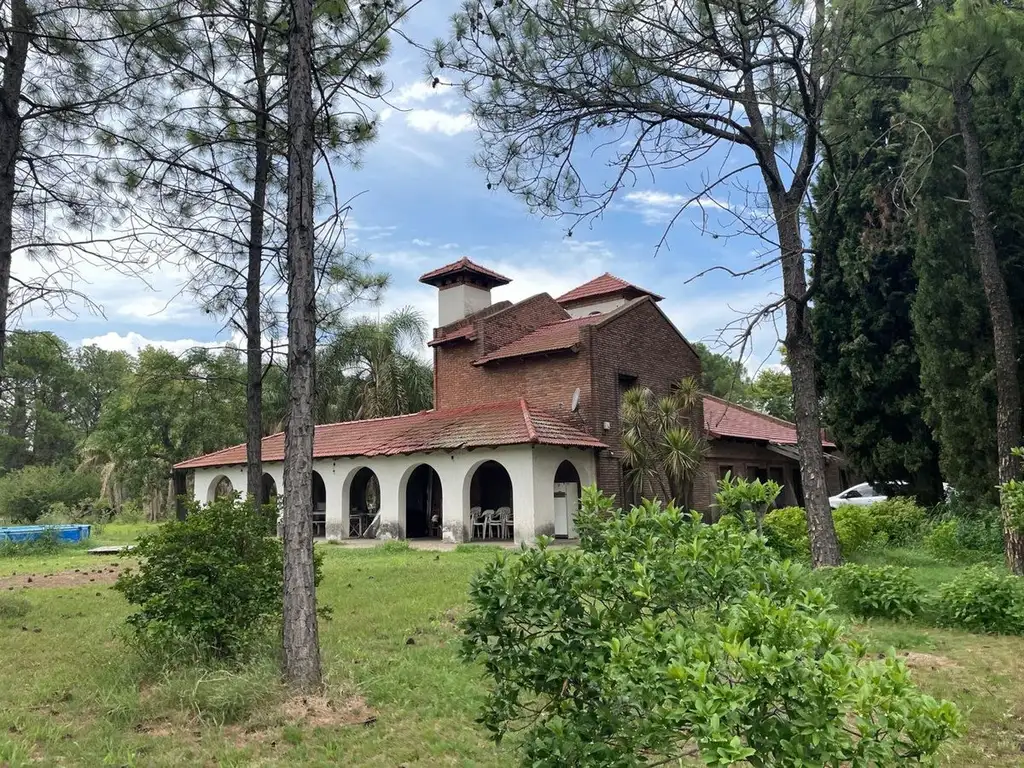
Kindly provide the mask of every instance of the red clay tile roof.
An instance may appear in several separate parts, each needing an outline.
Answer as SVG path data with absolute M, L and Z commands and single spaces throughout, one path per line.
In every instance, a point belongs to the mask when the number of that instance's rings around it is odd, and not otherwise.
M 524 399 L 507 402 L 425 412 L 395 417 L 316 426 L 314 437 L 314 457 L 321 458 L 351 456 L 386 456 L 428 451 L 525 444 L 537 444 L 591 448 L 606 448 L 605 443 L 549 414 L 530 408 Z M 246 450 L 242 444 L 175 464 L 175 469 L 181 469 L 244 464 Z M 283 461 L 284 434 L 279 432 L 262 440 L 262 457 L 264 461 Z
M 471 323 L 442 334 L 427 342 L 427 346 L 434 346 L 453 341 L 466 339 L 469 340 L 475 338 L 475 326 Z
M 644 289 L 634 285 L 606 272 L 602 275 L 573 289 L 556 299 L 560 304 L 577 302 L 598 297 L 619 294 L 627 294 L 630 299 L 645 295 L 649 295 L 659 302 L 662 297 Z
M 703 400 L 705 425 L 708 432 L 714 437 L 725 437 L 763 441 L 784 445 L 796 445 L 796 428 L 794 424 L 706 394 Z M 823 439 L 822 444 L 827 447 L 834 447 L 834 443 Z
M 500 348 L 474 361 L 474 365 L 482 365 L 493 361 L 571 349 L 580 342 L 580 328 L 607 319 L 608 314 L 602 314 L 559 321 L 541 326 L 527 335 Z
M 430 284 L 439 279 L 463 273 L 469 274 L 484 278 L 494 286 L 504 285 L 510 283 L 511 279 L 477 264 L 464 257 L 456 261 L 423 274 L 419 279 L 420 282 Z

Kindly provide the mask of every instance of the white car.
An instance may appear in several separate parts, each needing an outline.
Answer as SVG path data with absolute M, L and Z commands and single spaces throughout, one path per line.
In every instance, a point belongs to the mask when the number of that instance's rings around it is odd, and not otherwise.
M 831 508 L 835 509 L 843 505 L 868 505 L 885 500 L 889 497 L 879 489 L 874 488 L 871 484 L 865 482 L 854 486 L 834 496 L 830 497 L 829 501 Z

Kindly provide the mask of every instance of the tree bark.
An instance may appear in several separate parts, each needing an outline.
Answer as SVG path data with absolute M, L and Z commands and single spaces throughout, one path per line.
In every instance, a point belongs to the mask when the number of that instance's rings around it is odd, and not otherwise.
M 322 682 L 318 637 L 312 537 L 312 480 L 315 311 L 313 252 L 313 117 L 311 73 L 313 0 L 291 0 L 288 69 L 288 112 L 289 146 L 287 193 L 288 267 L 288 364 L 289 414 L 285 436 L 284 498 L 284 569 L 283 624 L 284 675 L 288 682 L 300 690 L 313 690 Z
M 975 254 L 990 315 L 993 335 L 997 398 L 997 441 L 998 477 L 1001 484 L 1017 478 L 1019 466 L 1011 451 L 1021 441 L 1021 405 L 1015 324 L 1008 290 L 999 266 L 989 207 L 984 188 L 984 165 L 979 137 L 974 123 L 972 86 L 968 83 L 955 83 L 951 90 L 964 148 L 964 169 L 975 249 Z M 1008 507 L 1002 504 L 1006 563 L 1013 573 L 1024 574 L 1024 535 L 1013 522 Z
M 20 152 L 21 126 L 20 107 L 21 93 L 33 23 L 33 19 L 26 0 L 11 0 L 10 25 L 4 32 L 8 42 L 7 53 L 3 63 L 3 76 L 0 88 L 0 393 L 4 388 L 5 357 L 8 331 L 7 324 L 13 251 L 13 214 L 17 163 Z
M 781 251 L 786 320 L 786 350 L 792 380 L 797 441 L 813 567 L 841 565 L 842 559 L 833 523 L 826 481 L 813 343 L 807 308 L 807 285 L 799 213 L 802 196 L 791 193 L 780 198 L 774 193 L 772 199 Z
M 246 373 L 246 427 L 247 495 L 260 504 L 270 501 L 262 497 L 262 380 L 263 376 L 261 322 L 261 287 L 265 214 L 268 181 L 271 161 L 269 147 L 267 101 L 267 76 L 265 68 L 266 10 L 264 0 L 258 0 L 256 7 L 256 22 L 254 32 L 254 61 L 256 85 L 255 144 L 255 161 L 253 195 L 250 207 L 250 218 L 245 306 L 247 375 Z

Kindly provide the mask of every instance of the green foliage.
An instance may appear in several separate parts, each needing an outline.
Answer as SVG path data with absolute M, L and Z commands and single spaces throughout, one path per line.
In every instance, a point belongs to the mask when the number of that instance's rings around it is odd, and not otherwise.
M 886 500 L 874 503 L 869 507 L 874 522 L 875 532 L 883 534 L 888 545 L 895 547 L 903 547 L 915 542 L 920 538 L 927 514 L 925 509 L 917 504 L 913 499 L 904 497 L 891 497 Z
M 640 495 L 647 493 L 666 499 L 686 503 L 707 449 L 698 431 L 694 429 L 695 409 L 699 400 L 699 393 L 695 381 L 687 379 L 669 395 L 658 398 L 650 388 L 636 387 L 624 393 L 620 410 L 622 437 L 623 466 L 628 483 Z
M 786 507 L 771 511 L 765 517 L 763 523 L 763 533 L 770 547 L 783 557 L 794 557 L 805 558 L 809 556 L 809 543 L 806 514 L 803 508 L 797 507 Z
M 37 538 L 23 541 L 14 541 L 6 540 L 0 541 L 0 557 L 7 558 L 16 558 L 38 556 L 51 556 L 71 549 L 80 548 L 87 545 L 80 543 L 68 542 L 60 539 L 54 532 L 45 532 Z
M 1020 577 L 996 569 L 983 566 L 976 566 L 967 570 L 955 579 L 941 587 L 938 605 L 940 624 L 974 631 L 1008 634 L 1024 634 L 1024 593 Z
M 876 617 L 894 620 L 914 618 L 921 608 L 924 595 L 922 588 L 914 581 L 909 568 L 889 566 L 872 567 L 855 564 L 848 564 L 832 570 L 828 575 L 833 587 L 833 596 L 838 604 L 855 615 L 867 618 Z
M 1001 557 L 1003 550 L 1003 535 L 1001 518 L 998 508 L 977 508 L 970 516 L 962 515 L 950 516 L 936 522 L 929 532 L 924 536 L 924 548 L 938 559 L 951 563 L 974 563 Z
M 30 612 L 31 608 L 31 603 L 27 600 L 23 598 L 11 595 L 0 595 L 0 620 L 22 618 Z
M 832 512 L 837 537 L 844 557 L 850 557 L 864 549 L 875 540 L 876 530 L 876 518 L 874 513 L 873 506 L 843 505 Z
M 125 570 L 114 586 L 137 610 L 126 619 L 131 636 L 139 648 L 161 660 L 188 657 L 235 660 L 252 654 L 276 626 L 282 613 L 283 557 L 281 542 L 265 535 L 265 517 L 248 501 L 238 504 L 234 498 L 221 498 L 204 507 L 190 503 L 185 521 L 171 521 L 139 540 L 130 556 L 141 559 L 138 567 Z
M 701 361 L 701 390 L 706 393 L 735 403 L 747 403 L 751 381 L 741 361 L 732 359 L 728 355 L 711 351 L 705 344 L 698 342 L 693 345 Z
M 0 518 L 16 523 L 35 523 L 52 505 L 60 503 L 71 507 L 99 495 L 100 483 L 98 476 L 91 473 L 78 473 L 52 466 L 28 466 L 0 477 Z
M 718 482 L 718 490 L 715 495 L 715 503 L 720 517 L 731 517 L 737 520 L 744 530 L 755 530 L 761 531 L 764 518 L 768 510 L 781 492 L 782 487 L 774 481 L 763 482 L 759 479 L 749 481 L 741 477 L 733 477 L 729 472 Z
M 781 371 L 769 368 L 765 368 L 758 373 L 751 385 L 749 392 L 749 400 L 753 407 L 772 416 L 792 422 L 795 417 L 791 374 L 787 371 Z
M 524 766 L 633 766 L 675 760 L 693 743 L 707 765 L 727 766 L 756 757 L 757 765 L 907 765 L 928 760 L 957 730 L 960 717 L 954 705 L 920 694 L 897 658 L 869 662 L 830 613 L 824 593 L 808 587 L 806 570 L 792 562 L 779 563 L 762 538 L 729 525 L 702 525 L 698 516 L 649 502 L 628 512 L 613 510 L 611 500 L 588 487 L 577 521 L 581 547 L 566 551 L 541 547 L 514 554 L 502 553 L 476 576 L 470 591 L 471 611 L 464 621 L 466 658 L 481 661 L 492 685 L 481 720 L 497 740 L 513 730 L 521 731 Z

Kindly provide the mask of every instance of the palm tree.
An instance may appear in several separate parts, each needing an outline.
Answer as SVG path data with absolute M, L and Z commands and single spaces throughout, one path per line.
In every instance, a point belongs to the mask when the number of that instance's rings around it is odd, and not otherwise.
M 623 461 L 627 480 L 636 491 L 642 494 L 645 488 L 651 488 L 668 501 L 688 504 L 693 482 L 700 468 L 706 452 L 706 446 L 699 432 L 693 428 L 694 418 L 701 396 L 694 379 L 685 379 L 670 395 L 659 398 L 647 387 L 638 387 L 624 393 L 621 408 Z
M 390 313 L 380 320 L 362 318 L 337 327 L 332 340 L 326 345 L 318 361 L 317 418 L 321 421 L 336 421 L 391 416 L 418 411 L 431 407 L 433 399 L 433 375 L 431 366 L 419 357 L 419 351 L 426 342 L 426 324 L 421 314 L 411 308 L 405 308 Z

